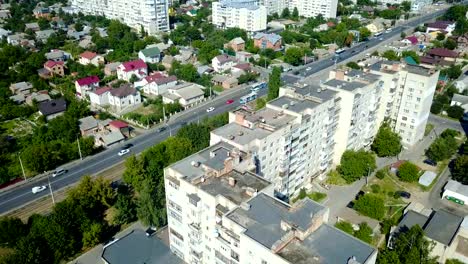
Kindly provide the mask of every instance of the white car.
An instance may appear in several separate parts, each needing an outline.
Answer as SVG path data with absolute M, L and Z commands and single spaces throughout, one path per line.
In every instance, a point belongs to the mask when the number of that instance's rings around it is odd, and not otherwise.
M 213 107 L 208 107 L 210 108 L 206 109 L 206 112 L 211 112 L 215 110 L 215 108 Z
M 123 156 L 129 153 L 131 151 L 128 149 L 123 149 L 118 152 L 118 156 Z
M 52 177 L 60 176 L 61 175 L 66 173 L 67 172 L 66 170 L 62 168 L 59 168 L 57 169 L 53 172 Z
M 309 71 L 313 69 L 311 67 L 307 67 L 306 70 Z
M 36 186 L 32 188 L 32 193 L 35 194 L 43 191 L 47 189 L 47 186 L 43 185 L 44 186 Z

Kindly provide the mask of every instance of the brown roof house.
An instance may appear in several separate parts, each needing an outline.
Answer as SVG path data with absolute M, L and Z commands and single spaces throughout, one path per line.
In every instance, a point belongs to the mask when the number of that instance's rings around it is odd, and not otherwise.
M 456 63 L 456 59 L 458 58 L 458 53 L 454 51 L 444 48 L 433 48 L 426 53 L 426 56 L 422 57 L 421 58 L 421 63 L 425 64 L 434 65 L 451 65 L 455 63 Z
M 141 105 L 142 102 L 140 92 L 136 89 L 130 84 L 124 84 L 118 88 L 110 90 L 108 97 L 109 103 L 113 108 L 115 110 L 119 112 L 126 111 L 130 111 Z
M 91 136 L 95 134 L 98 130 L 98 121 L 92 116 L 89 116 L 79 119 L 79 125 L 80 131 L 82 136 Z
M 104 66 L 104 72 L 105 76 L 108 76 L 117 75 L 117 69 L 120 64 L 123 64 L 120 62 L 111 62 L 113 63 L 109 63 Z
M 37 71 L 40 77 L 47 79 L 58 75 L 63 77 L 65 74 L 65 66 L 63 61 L 54 61 L 50 60 L 45 63 L 44 64 L 44 68 L 43 68 Z
M 38 106 L 40 114 L 46 117 L 46 120 L 50 120 L 64 114 L 66 110 L 67 105 L 65 99 L 63 98 L 58 98 L 60 99 L 56 99 L 48 101 L 41 102 Z
M 240 37 L 238 37 L 233 39 L 224 45 L 224 46 L 226 49 L 230 48 L 236 52 L 239 51 L 243 51 L 245 48 L 245 41 Z

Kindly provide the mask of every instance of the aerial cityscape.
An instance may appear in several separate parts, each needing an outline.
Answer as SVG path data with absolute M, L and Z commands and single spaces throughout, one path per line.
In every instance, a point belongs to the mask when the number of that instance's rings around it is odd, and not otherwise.
M 45 0 L 0 0 L 0 264 L 184 264 L 437 264 L 468 264 L 468 1 L 457 0 Z

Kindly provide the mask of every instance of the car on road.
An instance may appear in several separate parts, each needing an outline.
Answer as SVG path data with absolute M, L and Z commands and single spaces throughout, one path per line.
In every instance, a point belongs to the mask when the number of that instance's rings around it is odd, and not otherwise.
M 131 151 L 128 149 L 123 149 L 118 152 L 118 156 L 123 156 L 129 153 Z
M 62 168 L 58 168 L 53 172 L 52 177 L 54 177 L 59 176 L 64 174 L 68 171 Z
M 126 144 L 126 145 L 121 148 L 123 149 L 128 149 L 134 146 L 133 144 L 129 143 L 130 144 Z
M 32 193 L 35 194 L 43 191 L 47 189 L 47 186 L 43 185 L 44 186 L 36 186 L 32 188 Z
M 165 127 L 161 127 L 157 129 L 157 133 L 158 131 L 159 133 L 164 131 L 167 129 Z
M 381 41 L 384 39 L 382 37 L 378 39 Z
M 411 194 L 409 192 L 403 191 L 396 191 L 395 193 L 396 195 L 401 197 L 404 198 L 409 199 L 411 198 Z
M 232 99 L 230 99 L 226 101 L 226 104 L 231 104 L 235 101 Z
M 179 123 L 181 124 L 179 125 L 183 126 L 187 125 L 187 122 L 185 121 L 183 121 Z
M 390 28 L 388 29 L 384 32 L 389 33 L 393 30 Z
M 306 70 L 309 71 L 313 69 L 311 67 L 307 67 Z
M 430 159 L 426 159 L 423 161 L 426 165 L 427 164 L 431 166 L 437 166 L 437 162 Z
M 207 111 L 208 113 L 213 111 L 216 109 L 213 107 L 208 107 L 210 108 L 206 109 L 206 113 Z

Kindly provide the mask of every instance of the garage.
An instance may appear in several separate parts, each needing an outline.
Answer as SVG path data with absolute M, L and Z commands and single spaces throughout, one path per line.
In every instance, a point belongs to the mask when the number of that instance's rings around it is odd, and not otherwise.
M 460 204 L 467 204 L 468 202 L 468 185 L 464 185 L 458 182 L 453 180 L 449 180 L 445 186 L 444 188 L 443 197 L 444 198 L 450 201 Z

